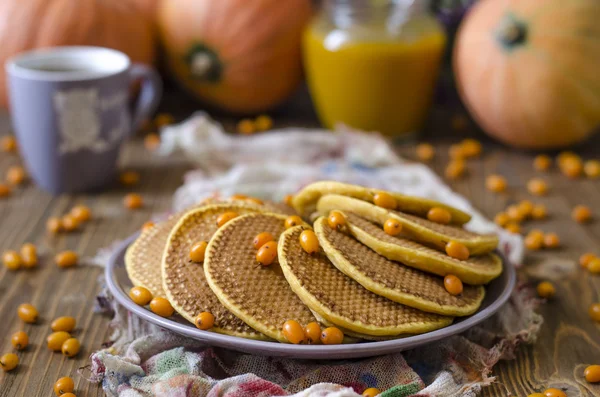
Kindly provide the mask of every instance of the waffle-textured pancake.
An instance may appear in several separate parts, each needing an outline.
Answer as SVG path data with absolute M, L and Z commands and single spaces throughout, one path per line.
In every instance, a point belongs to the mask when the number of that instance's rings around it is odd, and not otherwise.
M 370 341 L 385 341 L 394 339 L 398 339 L 409 335 L 395 336 L 375 336 L 363 334 L 346 329 L 342 327 L 336 325 L 328 321 L 316 312 L 311 310 L 313 314 L 318 321 L 324 327 L 332 327 L 334 326 L 341 330 L 344 334 L 344 343 L 355 343 L 361 340 Z M 348 342 L 345 341 L 348 340 Z
M 225 307 L 254 329 L 278 341 L 287 342 L 281 331 L 283 324 L 288 320 L 295 320 L 304 325 L 315 320 L 314 316 L 291 289 L 281 271 L 280 265 L 276 262 L 268 266 L 260 266 L 256 260 L 257 250 L 252 246 L 255 236 L 263 232 L 269 232 L 277 239 L 284 230 L 285 216 L 273 214 L 249 214 L 234 219 L 219 229 L 210 242 L 207 249 L 204 270 L 209 286 Z
M 479 307 L 485 295 L 485 289 L 480 286 L 465 286 L 462 294 L 454 296 L 447 292 L 443 283 L 443 278 L 406 266 L 401 263 L 392 261 L 380 255 L 352 237 L 340 231 L 332 229 L 327 223 L 327 218 L 321 217 L 314 223 L 314 230 L 317 235 L 321 246 L 330 260 L 338 269 L 370 291 L 399 303 L 428 312 L 451 316 L 465 316 L 474 313 Z
M 408 266 L 441 276 L 452 274 L 458 277 L 465 283 L 473 285 L 485 284 L 502 274 L 502 260 L 496 254 L 492 253 L 471 257 L 465 261 L 458 260 L 438 251 L 418 243 L 399 236 L 391 236 L 384 232 L 380 226 L 349 212 L 341 212 L 345 215 L 348 232 L 361 242 L 379 254 L 391 260 L 403 263 Z
M 323 252 L 311 255 L 305 252 L 300 245 L 299 236 L 306 226 L 297 226 L 288 230 L 279 238 L 279 260 L 284 274 L 292 289 L 308 307 L 333 324 L 357 333 L 376 336 L 392 336 L 404 334 L 414 334 L 428 332 L 451 324 L 453 318 L 424 312 L 395 302 L 370 292 L 355 281 L 341 272 L 334 266 Z
M 472 255 L 480 255 L 493 251 L 497 246 L 499 238 L 495 235 L 482 235 L 470 232 L 459 226 L 439 224 L 410 214 L 386 209 L 362 200 L 340 195 L 327 195 L 321 197 L 317 205 L 317 209 L 321 215 L 327 216 L 331 210 L 337 210 L 351 212 L 379 225 L 383 225 L 385 221 L 391 218 L 398 220 L 402 225 L 402 235 L 408 239 L 420 242 L 434 247 L 443 252 L 448 241 L 456 241 L 464 244 Z
M 181 217 L 170 233 L 162 259 L 162 269 L 163 287 L 167 297 L 177 312 L 192 323 L 198 314 L 205 311 L 212 313 L 215 318 L 215 325 L 210 331 L 252 339 L 269 339 L 257 332 L 231 313 L 223 306 L 207 284 L 202 264 L 191 262 L 189 258 L 190 247 L 198 241 L 209 241 L 218 229 L 216 223 L 218 216 L 224 212 L 233 211 L 242 214 L 260 211 L 259 207 L 240 202 L 209 205 L 192 210 Z
M 416 215 L 424 218 L 432 207 L 440 207 L 449 211 L 452 217 L 452 224 L 461 225 L 470 221 L 471 217 L 470 215 L 455 208 L 434 200 L 405 195 L 399 193 L 391 192 L 368 188 L 361 186 L 332 181 L 318 181 L 307 186 L 294 196 L 293 201 L 293 205 L 297 212 L 303 216 L 308 217 L 315 211 L 318 202 L 321 197 L 330 194 L 336 194 L 351 197 L 371 203 L 373 202 L 373 196 L 379 192 L 384 192 L 390 194 L 396 199 L 399 211 Z

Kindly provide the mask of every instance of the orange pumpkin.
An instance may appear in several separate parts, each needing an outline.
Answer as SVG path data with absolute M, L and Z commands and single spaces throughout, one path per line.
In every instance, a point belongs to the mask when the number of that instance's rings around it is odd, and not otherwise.
M 140 11 L 127 0 L 39 0 L 16 1 L 3 0 L 0 5 L 0 64 L 4 64 L 7 59 L 21 52 L 38 48 L 65 45 L 90 45 L 108 47 L 125 52 L 136 62 L 151 63 L 156 55 L 151 25 L 147 18 L 140 18 Z M 7 103 L 5 73 L 0 73 L 0 106 L 5 107 Z
M 600 0 L 482 0 L 473 8 L 464 21 L 458 33 L 454 55 L 454 69 L 460 94 L 471 113 L 485 131 L 497 139 L 515 147 L 541 149 L 559 148 L 580 142 L 592 134 L 600 123 Z
M 239 113 L 254 113 L 267 110 L 281 103 L 297 88 L 302 76 L 301 61 L 301 33 L 311 14 L 311 0 L 169 0 L 162 2 L 158 12 L 160 35 L 165 49 L 167 66 L 176 80 L 199 99 L 229 111 Z

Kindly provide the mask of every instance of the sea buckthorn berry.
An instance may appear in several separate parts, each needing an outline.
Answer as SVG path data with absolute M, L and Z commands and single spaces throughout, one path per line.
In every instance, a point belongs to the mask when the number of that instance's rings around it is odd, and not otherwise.
M 468 158 L 479 157 L 482 152 L 482 146 L 480 142 L 474 139 L 465 139 L 460 143 L 464 156 Z
M 79 227 L 79 222 L 76 218 L 71 215 L 68 214 L 63 216 L 61 220 L 62 228 L 64 231 L 69 232 L 77 230 Z
M 62 397 L 76 397 L 76 395 L 72 393 L 65 393 L 60 396 Z
M 552 159 L 547 155 L 539 155 L 535 157 L 533 164 L 534 168 L 539 171 L 546 171 L 551 167 L 552 163 Z
M 553 284 L 547 281 L 543 281 L 538 284 L 536 288 L 538 296 L 545 299 L 549 299 L 555 296 L 556 290 Z
M 534 206 L 531 213 L 531 217 L 536 220 L 542 220 L 546 218 L 547 216 L 547 211 L 546 207 L 542 204 L 536 204 L 538 205 L 534 205 Z
M 214 315 L 209 312 L 202 312 L 196 316 L 194 323 L 198 329 L 205 330 L 207 330 L 213 327 L 214 325 L 215 320 Z
M 75 252 L 71 251 L 64 251 L 57 254 L 54 259 L 56 265 L 61 268 L 66 268 L 71 267 L 77 265 L 78 261 L 78 256 Z
M 377 206 L 388 209 L 392 209 L 392 210 L 396 209 L 397 205 L 397 201 L 391 194 L 384 192 L 379 192 L 374 194 L 373 199 L 373 203 Z
M 567 161 L 575 159 L 576 160 L 581 158 L 578 155 L 572 151 L 563 151 L 558 154 L 556 158 L 557 164 L 561 165 L 562 164 Z
M 14 333 L 11 338 L 11 343 L 14 348 L 18 350 L 22 350 L 25 349 L 28 345 L 29 340 L 28 336 L 25 332 L 21 331 Z
M 38 318 L 38 311 L 33 305 L 26 303 L 18 305 L 17 312 L 19 318 L 26 323 L 35 323 Z
M 599 383 L 600 381 L 600 365 L 591 365 L 587 367 L 586 367 L 584 371 L 584 376 L 587 382 L 590 383 Z
M 522 200 L 524 201 L 519 202 L 518 207 L 522 214 L 527 218 L 531 216 L 534 206 L 534 205 L 531 201 L 527 200 Z
M 304 251 L 309 254 L 313 254 L 319 251 L 320 247 L 318 239 L 314 231 L 310 230 L 305 230 L 299 235 L 299 240 L 300 244 Z
M 593 258 L 589 263 L 587 267 L 588 271 L 593 274 L 600 274 L 600 259 L 596 258 Z
M 286 229 L 303 224 L 303 220 L 298 216 L 296 215 L 292 215 L 294 216 L 290 216 L 286 219 L 284 224 Z
M 3 183 L 0 183 L 0 197 L 6 197 L 10 195 L 11 194 L 11 190 L 9 186 Z
M 543 392 L 546 397 L 567 397 L 566 393 L 563 391 L 559 389 L 555 388 L 548 388 Z
M 498 226 L 503 227 L 510 222 L 511 219 L 510 218 L 505 212 L 501 212 L 497 213 L 494 219 L 494 221 Z
M 322 331 L 320 325 L 316 322 L 309 322 L 304 329 L 305 337 L 305 339 L 308 343 L 313 344 L 318 344 L 320 341 L 321 333 Z
M 146 288 L 141 286 L 137 286 L 131 288 L 129 292 L 129 296 L 133 302 L 141 306 L 146 306 L 152 301 L 153 297 L 152 293 Z
M 79 340 L 75 338 L 70 338 L 63 342 L 61 349 L 62 354 L 67 357 L 72 357 L 76 356 L 79 352 L 81 347 Z
M 7 372 L 12 370 L 16 368 L 18 366 L 19 360 L 17 355 L 13 353 L 9 353 L 2 355 L 0 358 L 0 368 Z
M 521 232 L 521 226 L 517 223 L 513 221 L 509 221 L 504 227 L 505 230 L 511 233 L 516 234 L 520 234 Z
M 532 178 L 534 179 L 529 180 L 527 184 L 527 188 L 530 193 L 537 196 L 542 196 L 547 194 L 549 189 L 547 184 L 544 180 L 537 178 Z
M 6 178 L 7 182 L 13 186 L 22 184 L 26 179 L 27 175 L 23 167 L 17 166 L 11 166 L 7 171 Z
M 253 245 L 255 249 L 259 249 L 266 243 L 275 240 L 273 235 L 271 233 L 267 232 L 262 232 L 255 237 L 253 241 Z
M 30 243 L 26 243 L 21 246 L 20 252 L 22 260 L 23 267 L 28 268 L 32 268 L 36 266 L 38 261 L 37 252 L 36 246 Z
M 397 236 L 398 235 L 402 232 L 402 224 L 396 219 L 391 218 L 386 220 L 383 226 L 384 232 L 389 235 L 393 236 Z
M 524 219 L 525 221 L 525 216 L 524 212 L 520 209 L 518 205 L 509 205 L 511 206 L 507 207 L 506 212 L 509 218 L 513 221 L 518 223 L 523 221 Z
M 327 221 L 329 226 L 333 229 L 338 230 L 342 229 L 346 224 L 346 219 L 344 215 L 344 214 L 339 211 L 331 211 L 329 214 Z
M 239 214 L 235 212 L 230 211 L 222 213 L 218 216 L 217 221 L 216 223 L 218 227 L 221 227 L 231 220 L 239 216 Z
M 503 192 L 506 190 L 507 186 L 507 182 L 505 178 L 503 176 L 494 174 L 493 175 L 489 175 L 486 179 L 486 188 L 490 191 L 498 193 Z
M 563 162 L 559 165 L 562 173 L 566 176 L 573 179 L 578 178 L 582 175 L 583 171 L 583 164 L 580 158 L 573 158 L 572 159 L 568 159 Z
M 208 242 L 206 241 L 199 241 L 192 246 L 190 250 L 189 256 L 191 261 L 197 263 L 203 263 L 205 258 L 206 248 L 207 250 Z
M 461 280 L 457 277 L 455 275 L 449 274 L 444 277 L 444 286 L 448 293 L 455 296 L 461 294 L 463 291 L 463 284 Z
M 320 339 L 322 343 L 326 345 L 341 344 L 343 340 L 344 336 L 343 332 L 339 329 L 335 327 L 328 327 L 322 331 Z
M 10 270 L 18 270 L 22 265 L 22 259 L 20 255 L 16 251 L 12 250 L 8 250 L 3 253 L 2 259 L 4 266 Z
M 151 311 L 160 316 L 165 317 L 169 317 L 174 314 L 174 309 L 171 304 L 167 299 L 160 297 L 154 297 L 150 302 L 150 307 Z
M 463 244 L 459 242 L 455 241 L 451 241 L 446 244 L 445 249 L 446 253 L 451 257 L 459 260 L 463 260 L 463 261 L 468 259 L 470 255 L 469 249 Z
M 466 170 L 466 166 L 464 161 L 460 159 L 456 159 L 449 162 L 445 169 L 445 175 L 448 179 L 452 180 L 456 180 L 464 175 Z
M 284 198 L 283 202 L 287 205 L 291 207 L 293 206 L 293 200 L 294 196 L 291 194 L 287 194 Z
M 90 208 L 84 205 L 80 205 L 73 207 L 70 212 L 71 216 L 73 216 L 77 221 L 82 222 L 86 222 L 90 220 L 92 215 Z
M 453 160 L 464 160 L 466 157 L 462 147 L 460 144 L 453 144 L 448 148 L 448 153 L 449 157 Z
M 539 250 L 543 247 L 544 239 L 544 235 L 542 234 L 534 233 L 530 232 L 525 238 L 524 243 L 527 249 L 532 250 Z
M 0 140 L 0 148 L 1 148 L 3 152 L 11 153 L 16 151 L 17 149 L 17 144 L 16 140 L 14 136 L 8 135 L 10 136 L 3 136 Z
M 447 210 L 443 208 L 439 207 L 434 207 L 428 210 L 427 219 L 430 221 L 441 224 L 449 224 L 452 218 L 451 213 Z
M 134 171 L 125 171 L 120 174 L 120 175 L 119 179 L 121 184 L 125 186 L 132 186 L 138 184 L 140 179 L 140 175 L 138 172 Z
M 146 221 L 142 226 L 142 230 L 145 231 L 152 229 L 155 225 L 156 224 L 152 221 Z
M 560 239 L 556 233 L 549 233 L 544 236 L 544 247 L 547 248 L 556 248 L 560 246 Z
M 256 259 L 259 264 L 263 266 L 269 266 L 274 262 L 277 257 L 277 242 L 271 241 L 266 243 L 258 250 L 256 255 Z
M 64 331 L 58 331 L 50 334 L 47 338 L 47 345 L 50 350 L 57 351 L 61 351 L 62 346 L 65 341 L 71 338 L 71 336 L 68 332 Z
M 422 143 L 416 146 L 416 155 L 419 160 L 426 162 L 431 161 L 435 156 L 435 148 L 430 144 L 426 143 Z
M 584 172 L 587 177 L 590 178 L 594 179 L 600 177 L 600 161 L 596 160 L 589 160 L 584 163 Z
M 144 204 L 142 196 L 138 194 L 134 193 L 129 193 L 124 197 L 124 201 L 123 202 L 125 207 L 132 210 L 141 208 Z
M 70 377 L 62 377 L 56 381 L 53 387 L 54 392 L 58 397 L 63 396 L 67 393 L 72 393 L 74 389 L 74 382 L 72 378 Z
M 574 220 L 579 223 L 584 223 L 589 222 L 592 218 L 592 213 L 589 207 L 582 205 L 578 205 L 573 208 L 571 215 L 573 219 Z
M 600 322 L 600 303 L 596 303 L 589 306 L 588 313 L 590 317 L 593 321 Z
M 59 317 L 52 321 L 51 326 L 52 331 L 57 332 L 62 331 L 67 332 L 71 332 L 75 329 L 76 321 L 74 317 L 67 316 Z M 130 294 L 131 297 L 131 291 Z
M 267 115 L 260 115 L 255 119 L 254 124 L 255 126 L 258 131 L 266 131 L 271 129 L 273 125 L 273 121 L 272 118 Z
M 305 343 L 305 335 L 304 330 L 298 322 L 294 320 L 288 320 L 283 324 L 282 331 L 284 336 L 290 343 L 295 344 Z
M 256 131 L 256 127 L 254 122 L 250 119 L 243 119 L 239 121 L 237 125 L 237 129 L 238 133 L 245 135 L 250 135 L 255 133 Z
M 379 395 L 381 393 L 379 389 L 375 388 L 368 388 L 363 391 L 362 396 L 367 397 L 375 397 Z
M 593 259 L 597 258 L 595 254 L 591 253 L 585 253 L 581 255 L 579 259 L 579 263 L 582 268 L 587 268 L 589 264 Z
M 59 233 L 62 229 L 62 222 L 60 218 L 56 217 L 52 217 L 48 219 L 46 223 L 46 227 L 47 231 L 53 234 L 55 234 Z
M 149 151 L 153 151 L 157 150 L 161 143 L 161 141 L 160 136 L 156 133 L 148 133 L 144 138 L 144 147 Z

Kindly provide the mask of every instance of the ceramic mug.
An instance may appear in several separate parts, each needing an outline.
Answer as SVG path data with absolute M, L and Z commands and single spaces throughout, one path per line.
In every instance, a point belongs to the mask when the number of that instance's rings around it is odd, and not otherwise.
M 33 180 L 44 189 L 54 194 L 95 190 L 110 182 L 115 177 L 118 154 L 122 143 L 156 110 L 162 91 L 162 83 L 156 71 L 149 66 L 131 63 L 127 55 L 115 50 L 98 47 L 57 47 L 23 53 L 7 61 L 6 66 L 12 122 L 25 164 Z M 142 80 L 137 103 L 131 104 L 132 83 Z

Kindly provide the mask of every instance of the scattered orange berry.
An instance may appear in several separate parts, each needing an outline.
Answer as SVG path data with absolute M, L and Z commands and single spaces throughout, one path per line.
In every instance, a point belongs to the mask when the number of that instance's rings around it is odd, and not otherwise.
M 584 172 L 587 177 L 590 178 L 594 179 L 600 177 L 600 161 L 596 160 L 589 160 L 584 163 Z
M 69 214 L 68 214 L 62 217 L 61 221 L 62 229 L 67 232 L 71 232 L 77 230 L 79 227 L 79 222 L 76 218 Z
M 13 186 L 22 184 L 26 179 L 27 175 L 23 167 L 17 166 L 11 166 L 7 171 L 6 178 L 7 182 Z
M 586 367 L 584 371 L 584 376 L 587 382 L 590 383 L 599 383 L 600 381 L 600 365 L 591 365 L 587 367 Z
M 451 213 L 447 210 L 443 208 L 439 207 L 434 207 L 428 210 L 427 219 L 433 222 L 441 224 L 449 224 L 452 218 Z
M 76 395 L 72 393 L 65 393 L 60 396 L 62 397 L 76 397 Z
M 56 217 L 52 217 L 48 219 L 46 223 L 46 227 L 47 231 L 53 234 L 56 234 L 60 232 L 63 228 L 62 222 L 60 218 Z
M 305 339 L 308 343 L 313 344 L 318 344 L 320 341 L 321 332 L 322 332 L 320 325 L 316 322 L 311 322 L 304 327 Z
M 445 175 L 448 179 L 455 180 L 463 176 L 466 170 L 466 166 L 464 161 L 460 159 L 456 159 L 449 162 L 445 170 Z
M 542 204 L 536 204 L 538 205 L 534 205 L 532 209 L 531 216 L 534 220 L 542 220 L 546 218 L 547 216 L 547 211 L 546 207 Z
M 255 237 L 253 241 L 253 245 L 255 249 L 259 249 L 266 243 L 275 240 L 273 235 L 271 233 L 267 232 L 262 232 Z
M 81 346 L 79 340 L 75 338 L 70 338 L 63 342 L 63 343 L 61 347 L 61 351 L 63 355 L 70 358 L 75 356 L 79 353 Z
M 174 309 L 171 304 L 167 299 L 160 297 L 154 297 L 150 302 L 150 308 L 152 312 L 162 317 L 169 317 L 174 314 Z
M 557 163 L 559 166 L 570 160 L 577 160 L 581 158 L 575 153 L 571 151 L 562 151 L 557 155 L 556 159 Z
M 343 228 L 346 224 L 346 220 L 344 214 L 339 211 L 330 211 L 327 221 L 329 226 L 330 227 L 335 230 L 339 230 Z
M 0 183 L 0 198 L 6 197 L 10 195 L 11 194 L 11 190 L 9 186 L 3 183 Z
M 509 221 L 504 227 L 505 230 L 511 233 L 516 234 L 520 234 L 521 232 L 521 226 L 517 223 L 513 221 Z
M 300 225 L 304 223 L 302 219 L 298 216 L 296 215 L 295 215 L 288 217 L 285 221 L 285 228 L 288 229 L 292 227 Z
M 24 243 L 21 248 L 20 251 L 22 262 L 23 267 L 28 268 L 32 268 L 36 266 L 38 262 L 37 250 L 34 244 L 28 243 Z
M 363 397 L 375 397 L 379 395 L 381 393 L 379 389 L 375 388 L 368 388 L 364 390 L 362 394 Z
M 524 243 L 527 249 L 532 250 L 539 250 L 543 247 L 544 241 L 544 235 L 539 233 L 531 232 L 524 238 Z
M 510 221 L 511 220 L 509 216 L 504 212 L 500 212 L 495 216 L 494 221 L 498 226 L 503 227 L 507 225 Z
M 467 247 L 463 244 L 459 242 L 455 241 L 451 241 L 446 244 L 445 249 L 446 253 L 451 257 L 462 261 L 466 260 L 470 257 L 470 253 Z
M 314 231 L 310 230 L 305 230 L 299 235 L 299 240 L 300 244 L 304 251 L 309 254 L 313 254 L 319 251 L 320 247 L 318 239 Z
M 507 182 L 505 178 L 503 176 L 494 174 L 493 175 L 489 175 L 486 179 L 486 188 L 490 191 L 497 193 L 503 192 L 506 190 L 507 186 Z
M 237 129 L 238 133 L 245 135 L 249 135 L 253 134 L 257 131 L 256 128 L 255 123 L 250 119 L 243 119 L 239 121 L 237 125 Z
M 160 146 L 161 142 L 160 136 L 156 133 L 148 133 L 144 138 L 144 147 L 149 151 L 155 151 Z
M 67 393 L 72 393 L 74 389 L 74 382 L 72 378 L 68 377 L 62 377 L 55 382 L 53 389 L 57 397 L 58 396 L 62 396 L 66 394 Z
M 523 200 L 517 205 L 519 209 L 524 216 L 526 218 L 527 218 L 531 216 L 533 211 L 534 205 L 531 201 L 527 200 Z
M 198 329 L 205 330 L 211 329 L 214 325 L 215 319 L 214 315 L 209 312 L 201 312 L 201 313 L 197 315 L 194 321 L 194 323 Z
M 132 210 L 141 208 L 144 204 L 142 196 L 138 194 L 134 193 L 129 193 L 124 197 L 124 201 L 123 202 L 125 207 Z
M 75 252 L 67 250 L 59 253 L 55 256 L 54 260 L 56 265 L 61 268 L 66 268 L 75 266 L 78 262 L 78 256 Z
M 383 226 L 384 232 L 389 235 L 391 236 L 395 236 L 399 235 L 402 231 L 402 224 L 396 219 L 391 218 L 386 220 Z
M 464 139 L 460 144 L 462 148 L 463 155 L 468 158 L 479 157 L 482 152 L 482 146 L 480 142 L 474 139 Z
M 559 165 L 562 173 L 566 176 L 573 179 L 578 178 L 582 175 L 583 171 L 583 164 L 580 158 L 570 158 L 565 160 L 561 163 Z
M 16 251 L 12 250 L 8 250 L 3 253 L 2 260 L 5 267 L 10 270 L 16 270 L 20 269 L 23 263 L 21 256 Z
M 539 171 L 546 171 L 551 167 L 552 163 L 552 159 L 547 155 L 539 155 L 535 157 L 533 164 L 534 168 Z
M 589 264 L 592 260 L 597 258 L 595 254 L 591 253 L 585 253 L 581 255 L 579 259 L 579 263 L 582 268 L 587 268 Z
M 38 318 L 38 311 L 33 305 L 26 303 L 18 305 L 17 312 L 19 318 L 26 323 L 35 323 Z
M 588 313 L 590 317 L 593 321 L 600 322 L 600 303 L 596 303 L 589 306 Z
M 208 245 L 208 241 L 201 241 L 197 242 L 192 246 L 190 250 L 189 255 L 191 261 L 197 263 L 203 263 L 205 258 L 206 250 Z
M 156 224 L 152 221 L 146 221 L 142 226 L 142 230 L 145 231 L 152 229 L 155 225 Z
M 582 205 L 578 205 L 573 208 L 571 215 L 573 219 L 574 220 L 579 223 L 584 223 L 589 222 L 592 218 L 592 213 L 589 207 Z
M 548 388 L 543 392 L 546 397 L 567 397 L 566 393 L 563 391 L 559 389 L 553 388 Z
M 222 213 L 218 216 L 217 221 L 216 223 L 218 227 L 221 227 L 231 220 L 239 216 L 239 214 L 235 212 L 230 211 Z
M 558 248 L 560 245 L 560 240 L 557 234 L 555 233 L 549 233 L 544 236 L 544 247 L 547 248 Z
M 120 174 L 120 175 L 119 179 L 122 185 L 127 186 L 132 186 L 138 184 L 140 179 L 140 175 L 138 172 L 134 171 L 125 171 Z
M 448 148 L 448 153 L 449 157 L 453 160 L 464 160 L 466 157 L 462 147 L 460 144 L 453 144 Z
M 294 196 L 291 194 L 287 194 L 284 198 L 284 200 L 283 200 L 285 204 L 291 207 L 293 206 L 293 200 Z
M 2 355 L 0 358 L 0 368 L 1 368 L 6 372 L 10 371 L 14 369 L 18 366 L 19 360 L 17 355 L 13 353 L 9 353 Z
M 12 153 L 16 151 L 17 149 L 17 144 L 16 140 L 14 136 L 8 135 L 10 136 L 3 136 L 0 140 L 0 147 L 3 152 Z
M 11 338 L 11 343 L 14 348 L 18 350 L 22 350 L 25 349 L 28 345 L 29 340 L 28 336 L 25 332 L 21 331 L 14 333 Z
M 344 336 L 343 332 L 339 329 L 335 327 L 328 327 L 322 331 L 320 339 L 322 343 L 326 345 L 341 344 L 343 340 Z
M 587 268 L 590 273 L 595 274 L 600 274 L 600 259 L 596 258 L 593 258 L 588 264 Z
M 541 196 L 546 195 L 549 189 L 547 184 L 544 180 L 537 178 L 532 178 L 527 184 L 527 188 L 530 193 L 537 196 Z
M 266 131 L 271 129 L 273 125 L 273 121 L 272 118 L 267 115 L 260 115 L 255 119 L 254 123 L 256 130 L 261 131 Z
M 71 336 L 68 332 L 64 331 L 58 331 L 50 334 L 47 338 L 47 346 L 50 350 L 55 351 L 61 351 L 62 346 L 65 341 L 71 338 Z
M 282 331 L 283 335 L 290 343 L 295 344 L 299 344 L 305 342 L 305 335 L 304 330 L 298 322 L 294 320 L 288 320 L 283 324 Z
M 543 281 L 538 284 L 536 288 L 539 297 L 546 299 L 549 299 L 555 296 L 556 290 L 553 284 L 547 281 Z
M 463 284 L 461 280 L 457 277 L 455 275 L 449 274 L 444 277 L 444 286 L 448 293 L 455 296 L 461 294 L 463 291 Z
M 129 292 L 129 296 L 134 303 L 141 306 L 146 306 L 152 301 L 153 297 L 152 293 L 146 288 L 141 286 L 137 286 L 131 288 Z
M 271 241 L 266 243 L 258 250 L 256 255 L 256 259 L 259 264 L 263 266 L 269 266 L 274 262 L 277 257 L 277 242 Z
M 76 321 L 74 317 L 67 316 L 59 317 L 52 321 L 51 326 L 52 331 L 57 332 L 62 331 L 66 332 L 70 332 L 74 330 L 76 325 Z M 131 292 L 130 295 L 131 297 Z
M 511 205 L 506 209 L 506 213 L 511 220 L 518 223 L 523 221 L 526 217 L 525 214 L 518 205 Z
M 90 220 L 92 216 L 92 212 L 91 212 L 90 208 L 84 205 L 79 205 L 74 207 L 73 207 L 70 212 L 71 216 L 72 216 L 79 222 L 86 222 Z
M 379 192 L 374 194 L 373 198 L 373 202 L 376 206 L 388 209 L 392 209 L 392 210 L 396 209 L 397 205 L 397 201 L 396 200 L 391 194 L 384 192 Z
M 435 154 L 435 148 L 430 144 L 426 143 L 422 143 L 416 146 L 416 154 L 418 159 L 425 162 L 431 161 L 434 158 Z

